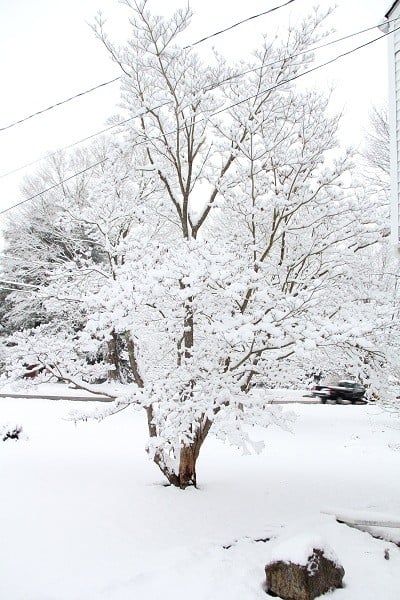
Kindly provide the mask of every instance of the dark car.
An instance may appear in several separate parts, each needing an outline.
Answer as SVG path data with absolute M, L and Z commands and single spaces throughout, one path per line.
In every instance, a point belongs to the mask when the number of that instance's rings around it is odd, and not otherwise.
M 367 402 L 364 396 L 366 391 L 363 385 L 355 381 L 343 380 L 334 385 L 314 385 L 311 391 L 312 395 L 320 398 L 323 405 L 329 401 L 337 403 L 366 404 Z

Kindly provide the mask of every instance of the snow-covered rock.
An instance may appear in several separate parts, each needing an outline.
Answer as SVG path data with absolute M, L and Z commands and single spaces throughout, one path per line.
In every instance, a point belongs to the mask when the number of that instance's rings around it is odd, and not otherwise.
M 265 568 L 267 590 L 285 600 L 311 600 L 333 589 L 342 587 L 342 582 L 345 572 L 337 557 L 333 551 L 322 539 L 301 535 L 278 544 L 271 553 L 269 561 Z

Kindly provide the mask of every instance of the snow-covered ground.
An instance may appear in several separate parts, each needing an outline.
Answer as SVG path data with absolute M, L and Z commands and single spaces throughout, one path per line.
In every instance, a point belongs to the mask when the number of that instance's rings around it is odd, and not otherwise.
M 271 426 L 268 430 L 255 429 L 253 435 L 266 440 L 266 450 L 259 456 L 247 456 L 211 437 L 205 444 L 198 466 L 200 489 L 183 491 L 164 486 L 162 476 L 145 455 L 146 429 L 143 414 L 130 409 L 100 422 L 72 422 L 67 419 L 70 409 L 87 408 L 87 403 L 0 399 L 0 425 L 22 423 L 27 440 L 0 442 L 0 598 L 11 600 L 265 600 L 264 566 L 277 544 L 296 536 L 324 539 L 345 567 L 344 588 L 326 596 L 343 600 L 397 600 L 400 596 L 400 549 L 391 543 L 374 539 L 368 534 L 337 523 L 333 517 L 320 512 L 327 509 L 366 514 L 382 513 L 400 517 L 400 421 L 375 406 L 291 405 L 298 416 L 292 434 Z M 389 561 L 384 556 L 385 548 L 389 548 Z M 255 541 L 272 536 L 269 542 Z

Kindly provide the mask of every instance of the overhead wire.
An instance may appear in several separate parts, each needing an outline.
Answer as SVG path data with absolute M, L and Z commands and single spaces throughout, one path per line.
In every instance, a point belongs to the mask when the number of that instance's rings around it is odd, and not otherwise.
M 84 173 L 105 162 L 109 159 L 105 158 L 85 168 L 80 171 L 45 189 L 29 197 L 24 199 L 17 203 L 7 208 L 0 211 L 0 214 L 3 214 L 27 202 L 37 198 L 42 195 L 48 192 L 78 176 Z
M 278 60 L 244 71 L 232 75 L 220 81 L 215 85 L 219 85 L 234 79 L 282 62 L 282 60 L 297 58 L 305 54 L 310 54 L 319 50 L 363 34 L 378 28 L 378 24 L 366 28 L 346 35 L 323 43 L 312 47 L 298 53 L 292 54 L 282 57 L 282 59 Z M 392 21 L 396 21 L 399 19 L 392 19 Z
M 256 97 L 257 95 L 267 93 L 285 84 L 296 80 L 306 75 L 316 71 L 333 63 L 341 59 L 378 41 L 400 29 L 400 26 L 391 31 L 360 45 L 333 58 L 310 69 L 292 77 L 286 81 L 280 82 L 270 88 L 263 90 L 257 94 L 246 98 L 211 114 L 210 116 L 214 116 Z
M 115 78 L 97 85 L 87 90 L 77 93 L 66 99 L 53 104 L 45 108 L 40 110 L 0 128 L 0 132 L 7 130 L 40 115 L 53 109 L 92 92 L 99 89 L 99 88 L 107 86 L 121 79 L 121 75 Z M 209 35 L 189 45 L 183 48 L 187 49 L 226 32 L 227 31 L 237 27 L 246 22 L 266 15 L 276 11 L 292 3 L 297 0 L 289 0 L 285 3 L 258 14 L 254 15 L 232 25 L 222 30 Z
M 209 91 L 214 88 L 235 79 L 279 63 L 283 60 L 296 58 L 305 54 L 309 54 L 319 50 L 363 34 L 368 32 L 377 28 L 377 25 L 372 26 L 315 46 L 301 52 L 283 57 L 283 59 L 270 62 L 229 76 L 204 88 L 203 92 Z M 30 162 L 9 171 L 0 175 L 0 179 L 7 177 L 53 156 L 63 151 L 90 140 L 108 131 L 126 123 L 144 114 L 160 108 L 174 101 L 170 100 L 163 103 L 124 120 L 109 126 L 88 136 L 56 150 Z M 389 23 L 398 19 L 392 19 Z M 89 93 L 89 90 L 83 93 Z M 105 85 L 111 82 L 106 82 Z
M 76 141 L 66 146 L 60 148 L 55 151 L 48 153 L 40 158 L 25 164 L 10 171 L 0 175 L 0 179 L 20 171 L 46 159 L 50 158 L 62 152 L 96 137 L 116 127 L 124 124 L 153 110 L 157 110 L 167 104 L 173 102 L 169 100 L 152 108 L 147 110 L 144 110 L 131 117 L 109 126 L 86 137 Z
M 203 117 L 197 121 L 198 123 L 205 120 L 231 109 L 243 103 L 256 97 L 261 94 L 265 94 L 302 77 L 308 74 L 316 71 L 333 63 L 342 58 L 371 45 L 384 38 L 400 30 L 400 26 L 390 31 L 385 33 L 374 39 L 354 48 L 312 68 L 290 78 L 282 81 L 256 94 L 241 100 Z M 7 208 L 0 211 L 0 215 L 5 213 L 27 202 L 32 200 L 72 179 L 77 176 L 107 161 L 108 157 L 72 175 L 65 179 L 34 195 L 24 199 L 17 203 Z M 153 140 L 156 141 L 161 138 L 150 138 L 145 140 L 137 142 L 136 147 Z M 184 125 L 164 134 L 169 135 L 184 130 Z M 136 117 L 131 117 L 127 122 Z
M 289 0 L 283 4 L 279 5 L 260 13 L 251 16 L 229 26 L 225 28 L 204 37 L 191 44 L 187 45 L 182 49 L 187 49 L 195 46 L 229 31 L 245 23 L 276 11 L 289 5 L 296 1 L 294 0 Z
M 102 87 L 104 87 L 117 81 L 122 77 L 119 76 L 115 78 L 97 85 L 87 90 L 78 93 L 64 100 L 58 102 L 45 108 L 35 112 L 27 116 L 0 128 L 0 132 L 10 129 L 37 116 L 49 111 L 53 109 L 92 92 Z

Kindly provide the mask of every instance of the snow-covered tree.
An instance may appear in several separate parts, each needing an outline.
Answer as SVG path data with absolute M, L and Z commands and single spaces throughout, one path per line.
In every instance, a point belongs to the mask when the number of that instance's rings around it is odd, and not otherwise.
M 93 175 L 93 171 L 84 171 L 88 166 L 104 159 L 104 148 L 99 144 L 94 151 L 76 151 L 68 156 L 64 153 L 59 153 L 48 159 L 35 176 L 26 177 L 23 183 L 22 192 L 25 197 L 38 196 L 31 201 L 23 204 L 11 213 L 6 220 L 4 226 L 5 247 L 2 258 L 2 280 L 6 280 L 7 295 L 6 302 L 8 309 L 3 321 L 10 329 L 18 329 L 31 327 L 49 320 L 50 316 L 43 308 L 40 297 L 35 293 L 37 286 L 43 286 L 47 283 L 52 272 L 61 265 L 79 261 L 80 257 L 91 247 L 92 256 L 96 254 L 96 249 L 90 238 L 90 231 L 84 229 L 77 223 L 68 222 L 65 217 L 72 196 L 76 205 L 84 205 L 87 200 L 88 182 Z M 82 174 L 60 185 L 56 185 L 74 173 L 82 171 Z M 41 194 L 41 191 L 54 187 L 51 191 Z
M 145 1 L 129 5 L 132 10 L 132 35 L 126 47 L 118 48 L 109 40 L 99 19 L 94 29 L 122 70 L 122 104 L 125 122 L 120 131 L 120 143 L 111 143 L 101 167 L 92 170 L 82 202 L 78 190 L 69 190 L 57 216 L 68 234 L 78 229 L 84 232 L 82 250 L 48 270 L 32 295 L 47 315 L 39 326 L 15 333 L 9 363 L 15 364 L 28 356 L 61 378 L 85 385 L 108 369 L 118 374 L 120 356 L 129 364 L 131 383 L 122 387 L 123 404 L 135 403 L 146 409 L 150 441 L 147 450 L 170 482 L 183 488 L 196 484 L 196 462 L 209 430 L 247 449 L 254 445 L 244 424 L 284 422 L 276 408 L 264 409 L 262 400 L 249 390 L 260 376 L 273 385 L 295 385 L 310 369 L 310 361 L 337 365 L 344 351 L 355 360 L 364 351 L 374 324 L 369 304 L 364 303 L 352 278 L 362 250 L 379 236 L 371 201 L 349 185 L 350 155 L 338 156 L 335 138 L 338 118 L 327 116 L 327 100 L 315 92 L 299 93 L 291 79 L 306 70 L 313 58 L 308 49 L 318 38 L 323 18 L 318 12 L 305 20 L 298 29 L 290 29 L 284 43 L 266 36 L 251 62 L 230 66 L 218 55 L 205 65 L 193 49 L 179 46 L 179 35 L 189 24 L 191 9 L 180 10 L 169 20 L 148 13 Z M 107 345 L 108 366 L 98 361 L 100 349 Z M 80 326 L 71 324 L 78 313 Z
M 73 338 L 87 321 L 88 309 L 83 296 L 88 292 L 95 294 L 105 280 L 113 280 L 118 261 L 123 262 L 123 255 L 117 257 L 114 250 L 129 232 L 137 208 L 132 201 L 133 197 L 146 195 L 152 183 L 140 176 L 140 182 L 137 186 L 132 171 L 132 153 L 123 153 L 109 141 L 107 153 L 103 142 L 86 151 L 74 152 L 69 158 L 61 154 L 49 160 L 37 177 L 26 179 L 23 192 L 28 196 L 36 195 L 39 190 L 48 189 L 78 169 L 83 172 L 81 176 L 59 186 L 22 207 L 8 222 L 6 230 L 6 246 L 3 256 L 4 277 L 10 280 L 5 305 L 4 325 L 10 330 L 33 329 L 36 336 L 41 329 L 64 335 L 67 330 Z M 103 348 L 97 348 L 94 355 L 89 351 L 86 361 L 93 378 L 121 379 L 122 359 L 120 355 L 125 344 L 113 331 L 102 335 Z M 109 366 L 108 375 L 102 372 L 99 364 L 95 375 L 92 363 L 100 358 L 105 358 Z M 95 162 L 96 168 L 88 169 Z
M 379 397 L 382 402 L 398 409 L 398 400 L 400 396 L 400 373 L 398 324 L 400 303 L 399 288 L 399 256 L 390 243 L 390 169 L 389 128 L 387 107 L 372 107 L 369 126 L 361 154 L 360 178 L 363 183 L 365 195 L 370 197 L 375 205 L 375 219 L 381 231 L 381 235 L 375 244 L 366 248 L 359 265 L 359 272 L 357 276 L 359 280 L 360 295 L 372 306 L 376 316 L 374 333 L 372 339 L 373 354 L 365 355 L 363 361 L 359 361 L 359 371 L 368 377 L 380 380 L 379 392 L 375 391 L 375 396 Z M 375 363 L 373 373 L 368 367 L 371 362 Z
M 373 169 L 377 178 L 380 174 L 381 183 L 388 181 L 390 170 L 389 130 L 388 114 L 387 107 L 378 107 L 374 106 L 371 111 L 370 118 L 370 125 L 366 134 L 365 147 L 363 151 L 363 155 L 369 167 Z

